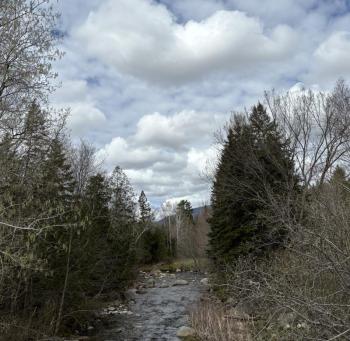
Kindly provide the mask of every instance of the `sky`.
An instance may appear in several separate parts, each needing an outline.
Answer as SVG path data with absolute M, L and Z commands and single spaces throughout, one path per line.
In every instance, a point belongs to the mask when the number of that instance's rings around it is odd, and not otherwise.
M 264 91 L 274 89 L 279 92 L 303 86 L 324 90 L 330 89 L 339 77 L 349 80 L 350 73 L 350 0 L 90 0 L 60 0 L 55 5 L 61 13 L 59 28 L 64 37 L 59 47 L 66 55 L 54 64 L 61 86 L 52 96 L 53 106 L 71 108 L 68 125 L 72 138 L 76 141 L 83 139 L 96 145 L 98 159 L 103 161 L 106 170 L 111 171 L 117 164 L 125 170 L 137 194 L 143 189 L 155 208 L 167 200 L 189 199 L 194 207 L 210 201 L 210 184 L 205 175 L 206 170 L 214 165 L 219 151 L 213 134 L 229 119 L 232 112 L 248 109 L 263 98 Z

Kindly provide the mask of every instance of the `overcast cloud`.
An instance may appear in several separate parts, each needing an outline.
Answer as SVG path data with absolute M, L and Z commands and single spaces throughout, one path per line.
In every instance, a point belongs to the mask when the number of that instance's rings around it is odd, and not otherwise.
M 54 106 L 72 108 L 68 124 L 74 139 L 84 138 L 97 145 L 99 158 L 104 160 L 108 171 L 118 164 L 125 169 L 137 191 L 144 189 L 155 207 L 167 199 L 186 198 L 192 200 L 195 206 L 209 200 L 209 189 L 202 172 L 216 160 L 217 148 L 214 144 L 213 134 L 229 117 L 231 112 L 251 107 L 269 89 L 286 90 L 298 83 L 321 89 L 329 89 L 340 76 L 348 80 L 350 75 L 350 9 L 348 0 L 268 0 L 263 2 L 256 0 L 60 0 L 58 7 L 62 14 L 61 29 L 65 36 L 62 46 L 67 55 L 55 65 L 63 85 L 53 96 Z

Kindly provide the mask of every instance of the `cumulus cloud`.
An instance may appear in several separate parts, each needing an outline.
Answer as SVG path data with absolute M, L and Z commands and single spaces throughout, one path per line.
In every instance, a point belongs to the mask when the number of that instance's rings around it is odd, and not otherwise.
M 211 146 L 212 132 L 221 117 L 220 126 L 225 119 L 226 115 L 200 113 L 192 111 L 184 111 L 168 116 L 162 115 L 158 113 L 144 116 L 138 121 L 136 133 L 125 138 L 116 137 L 99 150 L 97 156 L 99 160 L 103 160 L 111 171 L 117 164 L 124 168 L 137 190 L 144 189 L 149 196 L 164 200 L 170 194 L 175 197 L 197 195 L 201 195 L 203 201 L 208 197 L 208 186 L 204 178 L 203 173 L 209 165 L 215 162 L 218 154 L 216 146 Z M 192 147 L 195 139 L 198 146 Z
M 219 155 L 220 157 L 221 146 L 214 144 L 209 147 L 205 149 L 191 148 L 187 155 L 188 159 L 186 172 L 192 175 L 194 181 L 198 181 L 202 183 L 204 177 L 210 176 L 214 170 L 217 163 Z
M 202 143 L 208 140 L 212 140 L 213 133 L 221 124 L 226 115 L 210 113 L 204 113 L 193 111 L 185 110 L 171 116 L 167 116 L 156 113 L 143 116 L 137 124 L 137 131 L 134 138 L 139 143 L 143 143 L 154 146 L 168 147 L 175 149 L 180 149 L 192 142 L 198 140 Z
M 350 51 L 350 31 L 338 31 L 331 34 L 324 42 L 319 45 L 314 54 L 316 64 L 313 70 L 314 77 L 324 78 L 333 80 L 337 77 L 344 77 L 350 75 L 350 65 L 349 61 Z
M 97 108 L 92 103 L 76 102 L 71 103 L 67 103 L 71 109 L 70 114 L 67 120 L 67 124 L 75 136 L 83 136 L 87 131 L 101 127 L 105 124 L 106 118 L 103 112 Z
M 57 90 L 53 97 L 53 102 L 55 107 L 65 107 L 70 108 L 70 114 L 67 120 L 68 127 L 72 132 L 73 136 L 78 137 L 82 137 L 90 130 L 100 128 L 106 123 L 106 115 L 97 107 L 96 103 L 89 94 L 89 90 L 86 81 L 80 80 L 65 80 L 62 85 L 62 87 Z
M 146 168 L 152 166 L 157 163 L 171 162 L 174 157 L 170 154 L 162 151 L 148 146 L 147 147 L 133 146 L 128 143 L 124 138 L 120 137 L 114 137 L 112 141 L 99 150 L 97 156 L 98 159 L 105 162 L 107 166 L 113 167 L 119 165 L 126 169 L 141 169 Z
M 203 180 L 202 171 L 215 165 L 218 146 L 211 146 L 214 131 L 224 124 L 232 110 L 245 110 L 262 98 L 264 90 L 301 92 L 303 85 L 307 88 L 315 84 L 315 91 L 332 87 L 337 76 L 350 77 L 348 58 L 350 54 L 350 16 L 346 1 L 310 0 L 266 0 L 263 7 L 259 0 L 77 0 L 61 2 L 63 31 L 67 33 L 64 43 L 65 57 L 57 63 L 63 86 L 53 97 L 55 106 L 71 107 L 72 113 L 68 122 L 74 136 L 87 138 L 100 149 L 98 155 L 109 171 L 117 164 L 125 168 L 137 191 L 143 188 L 155 205 L 169 198 L 175 201 L 185 198 L 193 201 L 194 206 L 209 198 L 208 184 Z
M 115 68 L 119 71 L 145 80 L 157 82 L 184 82 L 194 80 L 214 71 L 223 70 L 232 70 L 239 73 L 245 67 L 253 67 L 262 62 L 276 62 L 290 57 L 297 41 L 295 32 L 289 27 L 285 25 L 279 25 L 266 33 L 261 21 L 242 12 L 222 10 L 216 12 L 206 19 L 199 21 L 191 20 L 183 24 L 177 22 L 175 17 L 169 12 L 165 6 L 150 0 L 109 0 L 102 3 L 96 11 L 91 12 L 86 22 L 76 30 L 75 37 L 87 46 L 87 51 L 90 55 L 98 58 L 106 64 Z

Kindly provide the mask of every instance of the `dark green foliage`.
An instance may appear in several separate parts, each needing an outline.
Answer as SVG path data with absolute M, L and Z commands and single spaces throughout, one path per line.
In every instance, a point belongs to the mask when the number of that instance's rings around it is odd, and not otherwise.
M 177 215 L 181 216 L 181 217 L 184 221 L 184 223 L 189 224 L 194 224 L 193 215 L 193 211 L 191 203 L 187 200 L 181 200 L 177 205 Z
M 281 135 L 275 122 L 271 120 L 262 105 L 258 104 L 253 109 L 247 121 L 243 116 L 235 116 L 234 121 L 229 128 L 214 180 L 212 192 L 212 211 L 210 241 L 210 255 L 217 260 L 229 260 L 243 254 L 252 253 L 258 253 L 270 247 L 274 247 L 282 242 L 285 231 L 275 222 L 271 199 L 284 202 L 297 188 L 297 179 L 294 174 L 294 168 L 288 143 Z
M 149 203 L 145 194 L 143 190 L 142 190 L 138 200 L 139 208 L 139 221 L 141 225 L 146 225 L 150 223 L 154 220 L 154 216 L 152 211 L 150 203 Z
M 111 195 L 108 181 L 103 174 L 99 173 L 90 177 L 81 203 L 80 219 L 83 227 L 83 230 L 80 236 L 77 255 L 79 267 L 79 279 L 82 283 L 82 287 L 86 293 L 92 294 L 101 290 L 105 280 L 105 275 L 108 271 L 106 260 L 108 256 L 108 245 L 107 238 L 110 228 L 110 217 L 109 206 Z
M 150 264 L 159 262 L 169 257 L 167 248 L 166 233 L 164 229 L 157 227 L 153 227 L 144 232 L 141 239 L 140 244 L 140 261 L 145 264 Z
M 88 180 L 83 192 L 78 190 L 69 156 L 69 150 L 64 143 L 64 139 L 48 119 L 48 114 L 40 110 L 35 103 L 30 108 L 19 148 L 14 140 L 4 136 L 0 143 L 0 155 L 2 160 L 0 182 L 1 194 L 0 199 L 1 221 L 21 228 L 14 234 L 3 229 L 1 239 L 3 252 L 1 258 L 6 273 L 0 287 L 0 303 L 4 314 L 21 312 L 25 315 L 42 314 L 46 316 L 43 322 L 48 334 L 57 332 L 59 328 L 68 325 L 72 328 L 79 328 L 79 319 L 75 319 L 73 311 L 78 311 L 88 298 L 107 291 L 123 289 L 133 277 L 135 262 L 135 241 L 137 226 L 134 200 L 131 186 L 126 176 L 118 166 L 110 179 L 101 174 L 94 174 Z
M 330 183 L 339 184 L 346 184 L 347 180 L 347 175 L 345 169 L 338 165 L 337 165 L 334 171 L 330 180 Z
M 109 274 L 114 280 L 115 287 L 123 287 L 133 272 L 133 267 L 136 261 L 135 242 L 137 234 L 136 207 L 133 190 L 131 185 L 126 175 L 120 167 L 116 167 L 113 172 L 111 179 L 110 178 L 111 194 L 112 194 L 110 212 L 111 226 L 107 235 L 108 246 L 110 253 L 109 261 L 114 267 Z

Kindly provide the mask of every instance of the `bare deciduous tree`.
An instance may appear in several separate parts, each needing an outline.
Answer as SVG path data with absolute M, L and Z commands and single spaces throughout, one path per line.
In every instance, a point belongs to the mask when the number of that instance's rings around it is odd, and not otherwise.
M 331 93 L 315 92 L 310 90 L 293 93 L 289 92 L 284 95 L 275 95 L 274 92 L 265 94 L 265 98 L 272 115 L 276 120 L 286 136 L 291 142 L 294 153 L 294 159 L 305 188 L 317 182 L 321 184 L 326 180 L 335 164 L 340 163 L 349 162 L 350 150 L 350 90 L 343 80 L 339 80 Z
M 88 180 L 93 174 L 97 172 L 98 166 L 96 162 L 95 153 L 95 148 L 90 144 L 82 140 L 77 148 L 76 146 L 71 150 L 70 161 L 72 165 L 73 172 L 76 183 L 77 193 L 81 195 L 86 186 L 88 182 Z

